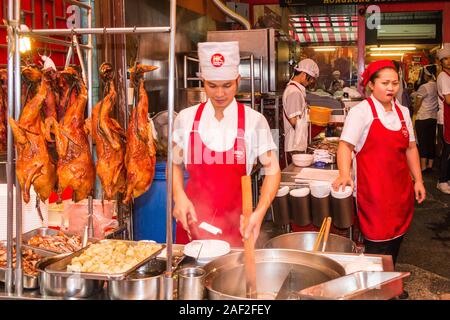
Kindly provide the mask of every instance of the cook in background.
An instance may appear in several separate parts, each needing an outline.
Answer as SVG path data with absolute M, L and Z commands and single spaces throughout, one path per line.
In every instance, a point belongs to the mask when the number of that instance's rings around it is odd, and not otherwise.
M 438 100 L 439 106 L 438 123 L 442 120 L 443 127 L 442 134 L 442 141 L 443 145 L 441 159 L 440 170 L 440 174 L 437 186 L 439 190 L 447 194 L 450 194 L 450 187 L 448 183 L 450 178 L 449 160 L 450 156 L 450 43 L 445 43 L 443 48 L 437 51 L 437 56 L 441 64 L 442 70 L 437 79 Z
M 352 161 L 352 152 L 355 152 L 356 188 L 358 211 L 361 232 L 364 238 L 365 252 L 369 253 L 391 255 L 395 264 L 401 243 L 404 235 L 407 231 L 413 216 L 414 206 L 414 196 L 420 204 L 425 198 L 425 191 L 420 167 L 420 163 L 411 120 L 408 109 L 396 103 L 394 99 L 399 89 L 399 76 L 393 63 L 389 60 L 381 60 L 369 64 L 362 76 L 364 87 L 368 86 L 372 92 L 371 96 L 351 109 L 345 121 L 338 149 L 337 161 L 339 170 L 339 177 L 333 183 L 334 191 L 347 185 L 355 186 L 350 173 Z M 411 177 L 412 172 L 414 183 Z
M 342 91 L 345 85 L 345 84 L 344 80 L 340 79 L 341 74 L 339 70 L 335 70 L 332 74 L 333 78 L 332 80 L 329 88 L 328 91 L 333 94 L 337 91 Z
M 313 85 L 319 76 L 319 69 L 317 64 L 311 59 L 302 59 L 294 68 L 294 73 L 291 80 L 288 83 L 283 94 L 283 116 L 284 136 L 285 140 L 284 147 L 285 149 L 287 162 L 290 163 L 292 154 L 302 152 L 306 150 L 308 137 L 308 130 L 306 120 L 306 88 Z
M 417 136 L 422 174 L 432 172 L 433 162 L 435 157 L 436 141 L 436 122 L 438 107 L 438 100 L 436 78 L 437 65 L 428 65 L 423 67 L 421 74 L 421 82 L 423 83 L 416 92 L 415 107 L 416 118 L 415 125 Z
M 175 203 L 173 214 L 177 220 L 176 235 L 176 243 L 186 243 L 191 240 L 213 238 L 211 234 L 197 227 L 198 223 L 205 222 L 222 229 L 222 234 L 214 238 L 227 241 L 232 246 L 242 247 L 242 237 L 247 238 L 253 233 L 255 242 L 258 237 L 263 219 L 278 189 L 281 175 L 275 146 L 268 123 L 263 115 L 247 106 L 236 102 L 235 97 L 240 82 L 239 67 L 240 59 L 238 42 L 233 42 L 206 42 L 198 44 L 198 51 L 201 75 L 208 100 L 204 103 L 182 110 L 175 119 L 174 132 L 173 197 Z M 263 166 L 264 181 L 261 188 L 259 201 L 249 220 L 247 229 L 243 231 L 242 216 L 242 198 L 241 177 L 250 174 L 257 158 Z M 185 189 L 183 181 L 183 163 L 190 176 Z

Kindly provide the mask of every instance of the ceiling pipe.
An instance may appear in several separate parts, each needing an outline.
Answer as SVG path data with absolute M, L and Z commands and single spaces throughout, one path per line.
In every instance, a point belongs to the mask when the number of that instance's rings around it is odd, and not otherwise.
M 237 22 L 244 26 L 245 30 L 250 30 L 251 28 L 250 22 L 242 16 L 235 12 L 229 8 L 220 0 L 212 0 L 215 5 L 226 15 Z

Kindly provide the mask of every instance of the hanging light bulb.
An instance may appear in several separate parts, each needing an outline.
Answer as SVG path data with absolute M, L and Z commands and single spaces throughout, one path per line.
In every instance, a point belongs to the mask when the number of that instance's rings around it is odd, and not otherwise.
M 29 37 L 25 36 L 21 36 L 19 40 L 20 44 L 20 48 L 19 46 L 20 53 L 25 53 L 31 50 L 31 42 Z

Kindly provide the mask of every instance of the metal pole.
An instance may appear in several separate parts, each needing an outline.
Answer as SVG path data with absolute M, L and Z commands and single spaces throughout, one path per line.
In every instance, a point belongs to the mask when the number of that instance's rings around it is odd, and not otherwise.
M 7 121 L 7 162 L 6 167 L 7 189 L 7 267 L 5 277 L 5 291 L 8 293 L 12 293 L 13 280 L 12 276 L 13 272 L 13 223 L 14 219 L 13 202 L 13 189 L 14 169 L 13 164 L 14 158 L 13 154 L 14 152 L 13 137 L 11 127 Z M 13 59 L 14 61 L 15 40 L 11 26 L 13 18 L 13 0 L 8 0 L 8 23 L 9 25 L 7 30 L 8 46 L 7 70 L 8 78 L 7 96 L 8 102 L 8 118 L 14 118 L 14 79 L 13 66 L 14 68 Z
M 184 78 L 183 76 L 184 82 L 184 88 L 187 88 L 188 87 L 187 78 L 187 74 L 188 70 L 187 63 L 188 60 L 186 55 L 184 55 L 184 66 L 183 64 L 184 70 L 183 69 L 184 73 Z
M 73 46 L 72 42 L 67 41 L 53 38 L 46 36 L 39 35 L 35 34 L 29 34 L 28 36 L 40 41 L 43 42 L 69 47 L 69 48 Z M 91 48 L 86 45 L 80 44 L 80 47 L 83 49 L 89 49 Z
M 166 272 L 165 276 L 166 284 L 166 300 L 173 300 L 172 264 L 172 207 L 173 163 L 172 137 L 174 106 L 174 95 L 175 55 L 176 18 L 176 0 L 170 0 L 170 34 L 169 57 L 168 108 L 168 157 L 167 164 L 168 168 L 167 172 L 167 196 L 166 203 L 167 207 L 166 216 L 166 229 L 167 259 Z
M 80 34 L 78 35 L 87 34 L 121 34 L 154 33 L 159 33 L 170 32 L 170 27 L 136 27 L 114 28 L 91 28 L 86 28 L 59 29 L 40 29 L 25 31 L 23 31 L 19 34 L 32 36 L 33 35 L 65 35 Z M 89 10 L 87 15 L 90 15 Z
M 93 81 L 92 76 L 92 59 L 93 51 L 92 49 L 88 51 L 87 58 L 87 69 L 88 77 L 87 75 L 88 97 L 88 117 L 92 116 L 93 97 L 92 96 L 92 85 Z M 93 196 L 91 195 L 88 199 L 88 237 L 94 237 L 93 209 Z M 90 9 L 87 11 L 88 29 L 92 29 L 92 10 Z M 92 34 L 88 34 L 88 46 L 92 48 Z M 92 138 L 93 137 L 89 136 L 89 144 L 91 153 L 92 155 L 93 147 Z M 80 60 L 80 63 L 84 63 L 82 60 L 82 56 L 79 56 Z M 91 6 L 91 0 L 89 0 L 89 9 Z M 93 190 L 94 195 L 96 190 Z
M 23 289 L 23 281 L 22 258 L 21 250 L 22 234 L 22 203 L 21 190 L 16 174 L 15 184 L 16 182 L 16 262 L 15 285 L 15 292 L 18 296 L 22 295 Z M 14 29 L 14 33 L 16 49 L 14 53 L 14 82 L 15 104 L 14 102 L 15 110 L 15 117 L 17 121 L 20 117 L 21 107 L 21 82 L 20 63 L 21 65 L 20 56 L 20 43 L 19 38 L 18 25 L 16 25 Z M 15 19 L 19 24 L 20 18 L 20 1 L 15 1 Z M 16 163 L 18 157 L 16 149 Z
M 251 85 L 251 107 L 254 111 L 255 109 L 255 92 L 254 73 L 254 58 L 253 54 L 251 55 L 250 56 L 250 67 Z
M 259 60 L 259 70 L 260 86 L 260 93 L 263 93 L 264 89 L 263 91 L 263 57 L 261 56 Z

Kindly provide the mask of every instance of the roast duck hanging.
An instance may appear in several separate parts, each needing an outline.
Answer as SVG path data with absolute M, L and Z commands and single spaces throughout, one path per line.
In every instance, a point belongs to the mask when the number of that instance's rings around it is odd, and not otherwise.
M 45 130 L 41 115 L 41 110 L 48 93 L 50 86 L 50 79 L 45 75 L 42 77 L 36 93 L 32 98 L 25 97 L 24 101 L 27 101 L 17 123 L 13 118 L 9 118 L 9 123 L 13 133 L 17 152 L 16 167 L 16 174 L 22 190 L 23 199 L 27 204 L 30 199 L 30 188 L 32 184 L 35 191 L 41 200 L 46 200 L 50 195 L 53 190 L 56 183 L 56 169 L 55 164 L 49 154 L 46 139 L 49 135 Z M 33 72 L 33 76 L 38 74 Z
M 77 202 L 86 198 L 93 193 L 95 178 L 95 170 L 91 154 L 90 147 L 85 127 L 85 110 L 87 102 L 87 89 L 77 70 L 71 67 L 66 67 L 60 74 L 70 86 L 70 90 L 76 90 L 76 100 L 69 99 L 67 108 L 64 115 L 59 122 L 53 117 L 46 118 L 47 127 L 51 129 L 55 136 L 56 149 L 58 156 L 57 168 L 58 184 L 58 194 L 60 195 L 69 186 L 73 191 L 73 200 Z M 68 98 L 73 92 L 69 92 Z
M 117 98 L 117 93 L 115 89 L 113 80 L 114 72 L 111 64 L 107 63 L 103 63 L 99 69 L 100 75 L 105 84 L 104 90 L 105 94 L 104 98 L 97 103 L 92 112 L 92 119 L 86 120 L 86 127 L 90 132 L 95 143 L 97 157 L 96 172 L 101 182 L 104 197 L 108 200 L 113 199 L 118 192 L 124 192 L 126 185 L 126 174 L 124 162 L 124 146 L 125 132 L 117 121 L 109 116 L 115 105 Z
M 0 152 L 6 151 L 7 147 L 7 115 L 8 111 L 7 104 L 7 69 L 0 69 Z
M 131 77 L 131 82 L 138 94 L 137 105 L 133 108 L 128 125 L 126 137 L 126 145 L 125 164 L 127 172 L 126 193 L 123 203 L 129 203 L 134 198 L 138 197 L 148 190 L 152 182 L 155 172 L 156 152 L 152 128 L 148 116 L 148 98 L 144 86 L 144 73 L 157 69 L 157 67 L 144 65 L 140 64 L 136 64 L 130 71 Z

